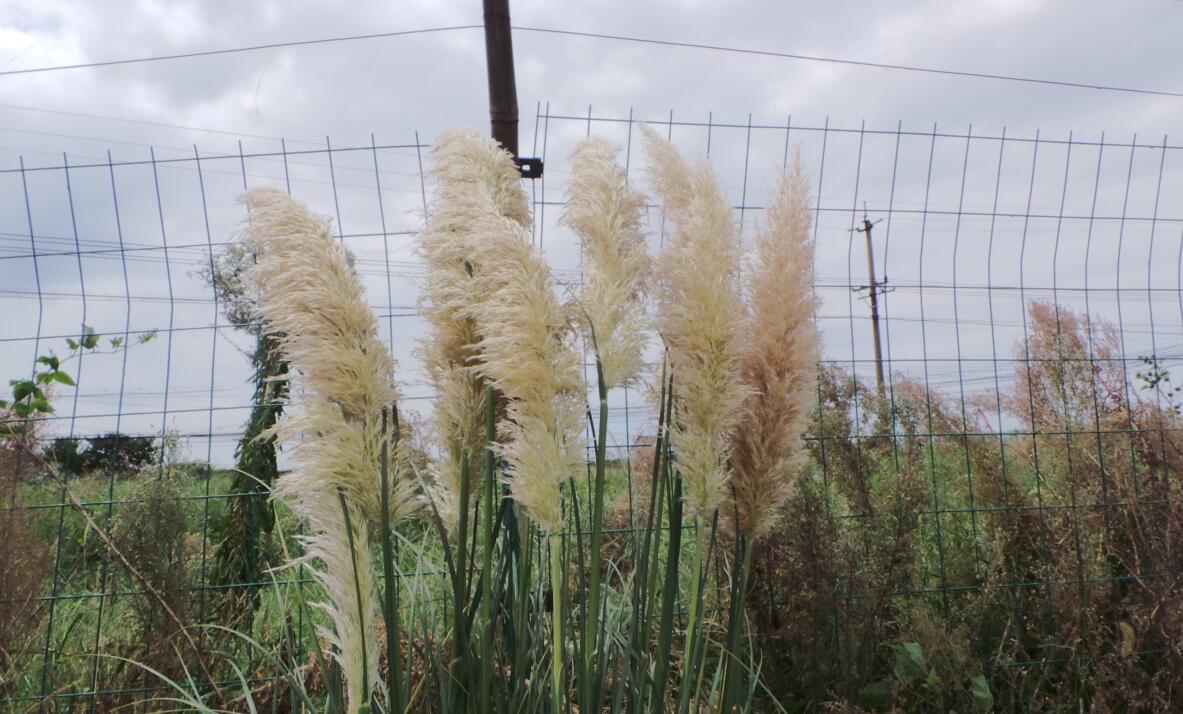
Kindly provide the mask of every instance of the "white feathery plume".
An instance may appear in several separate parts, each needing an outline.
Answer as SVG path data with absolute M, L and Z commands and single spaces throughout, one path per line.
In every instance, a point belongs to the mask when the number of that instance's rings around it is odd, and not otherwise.
M 464 256 L 463 271 L 472 276 L 468 297 L 456 302 L 461 314 L 472 319 L 479 337 L 475 369 L 503 395 L 504 415 L 498 425 L 500 452 L 507 462 L 506 473 L 511 493 L 543 530 L 552 534 L 562 529 L 561 488 L 582 466 L 584 459 L 582 419 L 586 409 L 579 357 L 573 348 L 564 308 L 556 295 L 554 281 L 540 252 L 527 242 L 529 216 L 518 173 L 511 156 L 492 141 L 470 132 L 452 132 L 441 139 L 443 153 L 455 148 L 471 164 L 464 169 L 456 164 L 436 168 L 439 184 L 448 183 L 450 206 L 448 216 L 457 242 L 470 241 L 458 255 Z M 447 230 L 439 224 L 432 231 Z
M 516 169 L 503 160 L 504 151 L 473 131 L 456 130 L 443 134 L 431 149 L 432 167 L 429 177 L 432 199 L 427 209 L 425 230 L 419 234 L 417 250 L 427 266 L 426 281 L 418 304 L 430 331 L 417 349 L 437 395 L 432 417 L 432 438 L 440 451 L 440 458 L 431 465 L 431 497 L 449 530 L 454 530 L 459 517 L 462 453 L 468 453 L 470 481 L 480 473 L 479 460 L 485 445 L 484 419 L 486 380 L 474 367 L 480 339 L 471 309 L 482 297 L 474 277 L 475 265 L 484 248 L 482 237 L 475 228 L 481 217 L 491 210 L 524 227 L 530 224 L 529 210 Z
M 739 371 L 746 314 L 739 284 L 741 253 L 738 232 L 729 206 L 708 163 L 688 164 L 674 147 L 647 127 L 642 127 L 651 164 L 650 173 L 655 193 L 663 200 L 666 215 L 675 226 L 658 259 L 658 327 L 665 344 L 672 372 L 674 408 L 670 439 L 692 510 L 708 520 L 724 500 L 729 477 L 728 454 L 731 436 L 737 424 L 746 392 Z
M 344 248 L 333 239 L 329 223 L 280 191 L 256 188 L 239 199 L 249 210 L 244 229 L 259 259 L 246 276 L 259 295 L 257 313 L 269 332 L 280 335 L 280 347 L 293 372 L 293 404 L 274 428 L 280 443 L 290 444 L 294 468 L 278 479 L 272 496 L 285 502 L 308 527 L 305 561 L 321 561 L 315 571 L 329 597 L 321 606 L 332 620 L 332 629 L 321 630 L 345 676 L 350 713 L 368 707 L 373 689 L 379 685 L 377 636 L 378 601 L 369 538 L 380 515 L 380 457 L 384 446 L 382 410 L 392 408 L 398 395 L 393 382 L 394 361 L 378 337 L 375 317 L 364 301 L 364 290 Z M 395 478 L 398 469 L 391 469 L 391 522 L 406 516 L 417 501 L 411 481 Z
M 751 316 L 741 368 L 743 383 L 749 390 L 731 448 L 732 489 L 735 509 L 724 507 L 723 515 L 739 522 L 729 524 L 733 530 L 755 540 L 773 527 L 795 484 L 795 470 L 804 456 L 801 439 L 815 395 L 819 340 L 813 317 L 817 304 L 812 269 L 814 251 L 810 189 L 798 156 L 789 172 L 783 174 L 765 211 L 765 218 L 755 240 L 755 258 L 749 272 Z
M 584 460 L 583 417 L 586 410 L 577 352 L 572 348 L 564 310 L 556 295 L 552 277 L 540 253 L 528 243 L 519 223 L 492 213 L 479 223 L 485 244 L 477 275 L 486 296 L 474 310 L 482 339 L 481 371 L 506 398 L 506 417 L 499 426 L 511 493 L 545 532 L 554 533 L 562 529 L 561 492 L 563 484 L 581 470 Z
M 629 186 L 626 174 L 617 162 L 617 150 L 605 139 L 594 137 L 580 142 L 572 156 L 572 176 L 568 191 L 568 202 L 562 221 L 580 237 L 583 254 L 581 297 L 583 324 L 595 345 L 607 389 L 624 386 L 636 377 L 643 365 L 642 356 L 645 344 L 643 293 L 650 266 L 641 225 L 645 202 L 644 195 Z

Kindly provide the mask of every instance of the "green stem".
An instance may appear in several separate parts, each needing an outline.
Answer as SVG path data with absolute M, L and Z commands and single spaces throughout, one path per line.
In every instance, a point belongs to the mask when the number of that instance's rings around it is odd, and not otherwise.
M 627 684 L 631 687 L 630 698 L 635 703 L 645 702 L 647 678 L 651 658 L 642 654 L 641 642 L 648 637 L 648 619 L 651 608 L 650 601 L 656 591 L 656 580 L 658 560 L 656 554 L 660 551 L 662 512 L 665 480 L 662 476 L 662 464 L 664 452 L 664 430 L 666 422 L 666 380 L 663 373 L 656 442 L 648 492 L 647 510 L 639 549 L 635 544 L 637 568 L 634 574 L 629 642 L 632 655 Z M 637 539 L 634 532 L 634 544 Z
M 669 671 L 669 663 L 668 654 L 671 650 L 673 613 L 676 593 L 679 579 L 679 566 L 681 549 L 682 523 L 681 479 L 670 476 L 667 465 L 664 471 L 667 478 L 671 478 L 670 487 L 670 517 L 669 524 L 670 536 L 663 587 L 658 638 L 656 669 L 650 707 L 650 711 L 666 711 L 666 687 Z
M 470 513 L 469 504 L 469 456 L 466 445 L 461 449 L 460 476 L 460 489 L 456 564 L 454 582 L 453 609 L 455 638 L 453 656 L 454 664 L 453 679 L 458 699 L 462 703 L 459 710 L 464 711 L 467 706 L 468 694 L 471 690 L 467 677 L 471 672 L 469 665 L 470 646 L 466 623 L 466 615 L 468 611 L 467 594 L 467 525 Z
M 556 534 L 548 534 L 550 554 L 550 576 L 552 596 L 551 608 L 552 614 L 552 681 L 554 714 L 562 714 L 564 693 L 562 672 L 564 651 L 562 627 L 563 620 L 562 589 L 563 584 L 562 567 L 561 538 Z
M 390 714 L 397 714 L 403 710 L 401 687 L 400 636 L 398 606 L 398 584 L 394 569 L 394 547 L 391 536 L 389 469 L 389 443 L 386 437 L 387 429 L 387 413 L 384 409 L 382 417 L 382 447 L 380 461 L 382 546 L 385 587 L 383 611 L 387 634 L 386 643 L 388 664 L 387 685 Z M 393 425 L 392 436 L 396 449 L 400 434 L 397 411 L 392 408 L 391 413 Z
M 486 440 L 484 490 L 485 492 L 485 531 L 483 555 L 482 600 L 483 617 L 481 641 L 482 659 L 480 666 L 480 699 L 487 707 L 490 700 L 490 676 L 493 665 L 492 658 L 492 642 L 495 628 L 493 620 L 492 595 L 494 532 L 495 490 L 495 457 L 493 449 L 495 437 L 494 393 L 492 386 L 487 386 L 486 391 L 485 418 Z
M 740 633 L 742 629 L 747 587 L 751 564 L 753 547 L 750 539 L 741 536 L 739 547 L 741 553 L 741 565 L 732 594 L 726 651 L 724 653 L 725 671 L 723 689 L 723 711 L 739 710 L 737 699 L 743 671 L 739 656 Z
M 678 712 L 687 711 L 689 704 L 697 690 L 696 663 L 698 659 L 700 632 L 700 621 L 699 602 L 703 579 L 703 560 L 706 549 L 706 529 L 700 515 L 695 514 L 694 521 L 697 536 L 693 544 L 691 581 L 689 591 L 687 634 L 685 642 L 682 673 L 683 677 L 680 688 Z
M 601 691 L 593 680 L 599 640 L 600 596 L 602 557 L 603 511 L 608 411 L 607 390 L 604 382 L 602 366 L 597 358 L 597 370 L 599 377 L 599 422 L 595 455 L 594 493 L 591 517 L 590 570 L 590 585 L 587 604 L 588 614 L 584 629 L 583 654 L 584 666 L 582 691 L 586 692 L 587 701 L 582 704 L 585 711 L 598 711 L 597 694 Z
M 358 612 L 358 620 L 363 639 L 361 643 L 361 649 L 362 669 L 361 673 L 362 681 L 361 691 L 365 697 L 369 695 L 370 690 L 367 648 L 365 642 L 366 623 L 364 601 L 360 582 L 359 569 L 350 516 L 344 490 L 339 488 L 338 495 L 347 536 L 351 561 Z M 348 703 L 351 711 L 360 712 L 367 712 L 369 708 L 369 701 L 357 702 L 351 701 Z

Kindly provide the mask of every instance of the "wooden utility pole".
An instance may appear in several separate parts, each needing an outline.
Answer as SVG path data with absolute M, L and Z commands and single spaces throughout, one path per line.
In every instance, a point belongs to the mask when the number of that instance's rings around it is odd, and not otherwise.
M 516 158 L 518 154 L 518 124 L 519 118 L 508 0 L 483 0 L 487 73 L 492 137 Z
M 855 289 L 860 291 L 864 289 L 868 289 L 876 371 L 876 382 L 878 391 L 881 395 L 884 390 L 884 375 L 879 322 L 878 293 L 886 291 L 886 278 L 881 282 L 876 280 L 873 252 L 872 229 L 879 221 L 871 222 L 865 213 L 862 225 L 854 230 L 865 235 L 868 272 L 868 287 Z
M 542 162 L 538 159 L 522 159 L 519 155 L 518 128 L 519 120 L 511 29 L 508 0 L 483 0 L 483 13 L 485 37 L 491 135 L 496 140 L 513 156 L 524 178 L 538 178 L 542 172 Z

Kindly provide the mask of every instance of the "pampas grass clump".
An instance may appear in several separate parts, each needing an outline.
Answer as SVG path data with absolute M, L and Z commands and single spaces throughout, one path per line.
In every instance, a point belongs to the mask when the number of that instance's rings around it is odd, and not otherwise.
M 433 168 L 428 176 L 433 198 L 427 209 L 425 230 L 418 235 L 418 253 L 426 264 L 427 276 L 420 299 L 420 310 L 429 328 L 428 337 L 420 344 L 418 351 L 437 395 L 432 416 L 432 436 L 441 456 L 431 465 L 431 496 L 447 527 L 454 532 L 459 519 L 462 458 L 475 459 L 485 446 L 486 379 L 476 367 L 479 338 L 472 308 L 482 297 L 474 276 L 475 264 L 483 246 L 483 236 L 475 229 L 480 217 L 491 211 L 524 227 L 530 224 L 529 210 L 516 172 L 506 172 L 500 150 L 471 131 L 451 131 L 440 137 L 431 150 Z M 470 481 L 478 470 L 470 469 Z
M 545 532 L 555 533 L 562 530 L 561 485 L 579 471 L 584 462 L 584 444 L 581 421 L 585 411 L 579 356 L 572 347 L 566 312 L 556 293 L 553 278 L 540 252 L 528 243 L 525 224 L 504 207 L 524 204 L 524 196 L 509 201 L 496 190 L 476 190 L 473 196 L 482 200 L 469 218 L 469 225 L 481 242 L 473 267 L 479 298 L 468 307 L 480 335 L 479 371 L 505 397 L 505 417 L 497 426 L 511 494 Z M 487 186 L 499 187 L 520 178 L 511 157 L 493 141 L 472 135 L 473 140 L 485 143 L 488 160 Z
M 428 213 L 429 228 L 421 240 L 421 252 L 427 258 L 429 273 L 425 296 L 432 336 L 422 350 L 443 404 L 437 403 L 437 430 L 452 439 L 466 433 L 469 446 L 478 443 L 476 415 L 484 415 L 476 385 L 492 384 L 503 398 L 503 415 L 498 424 L 499 451 L 506 461 L 506 475 L 513 497 L 546 533 L 562 530 L 561 487 L 583 464 L 582 416 L 585 411 L 578 356 L 571 346 L 566 314 L 544 258 L 527 240 L 526 231 L 532 222 L 513 158 L 495 142 L 470 131 L 457 129 L 440 137 L 433 152 L 433 202 Z M 459 464 L 447 460 L 436 478 L 436 495 L 445 505 L 459 502 Z
M 482 340 L 481 371 L 507 399 L 507 417 L 499 426 L 511 495 L 546 533 L 558 533 L 562 528 L 561 491 L 563 484 L 581 470 L 585 461 L 582 421 L 586 410 L 584 391 L 579 371 L 579 357 L 570 344 L 563 306 L 556 297 L 550 273 L 538 251 L 527 243 L 520 227 L 503 217 L 491 216 L 484 223 L 485 244 L 480 281 L 487 289 L 486 298 L 476 307 Z
M 729 443 L 740 416 L 746 390 L 739 376 L 746 317 L 739 281 L 741 252 L 738 232 L 729 207 L 709 163 L 688 164 L 671 145 L 646 126 L 643 130 L 651 163 L 650 174 L 655 193 L 663 200 L 666 216 L 675 224 L 658 260 L 658 328 L 665 343 L 674 381 L 674 413 L 670 437 L 692 511 L 709 520 L 726 497 Z
M 798 157 L 789 173 L 781 176 L 755 241 L 755 258 L 749 270 L 750 314 L 740 372 L 747 394 L 730 450 L 731 482 L 735 509 L 723 508 L 723 516 L 739 521 L 731 524 L 735 531 L 753 540 L 771 530 L 793 489 L 795 468 L 805 456 L 799 440 L 806 426 L 816 387 L 818 351 L 818 333 L 812 317 L 818 303 L 813 288 L 812 264 L 814 249 L 811 233 L 813 218 L 810 206 L 810 190 Z
M 605 390 L 624 386 L 634 379 L 643 366 L 642 355 L 646 343 L 643 296 L 650 265 L 641 224 L 645 203 L 644 195 L 629 186 L 625 172 L 617 163 L 617 151 L 607 140 L 594 137 L 581 142 L 572 156 L 572 176 L 568 191 L 568 203 L 562 221 L 579 236 L 583 252 L 581 302 L 584 321 L 601 366 Z
M 383 414 L 397 399 L 392 355 L 378 339 L 375 318 L 365 302 L 363 289 L 343 247 L 333 239 L 329 223 L 278 190 L 256 189 L 241 198 L 249 211 L 245 229 L 259 262 L 248 271 L 249 282 L 259 292 L 258 314 L 268 332 L 280 335 L 280 348 L 292 371 L 293 404 L 275 428 L 280 443 L 290 445 L 294 468 L 277 480 L 273 496 L 287 504 L 307 526 L 305 561 L 321 561 L 315 570 L 329 597 L 321 606 L 332 620 L 332 628 L 320 631 L 345 676 L 349 712 L 367 709 L 374 688 L 379 684 L 377 636 L 378 601 L 369 541 L 381 511 L 380 460 L 385 444 Z M 393 522 L 411 512 L 416 499 L 410 482 L 396 479 L 392 484 L 390 516 Z

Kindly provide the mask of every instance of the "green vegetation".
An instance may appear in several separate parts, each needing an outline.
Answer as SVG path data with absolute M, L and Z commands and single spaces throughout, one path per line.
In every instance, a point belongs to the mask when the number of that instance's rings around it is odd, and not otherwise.
M 837 370 L 824 371 L 809 435 L 810 457 L 787 512 L 767 542 L 755 548 L 747 611 L 761 670 L 760 708 L 811 711 L 830 701 L 846 711 L 1064 711 L 1095 707 L 1117 711 L 1168 710 L 1176 701 L 1179 672 L 1175 657 L 1183 615 L 1172 571 L 1180 542 L 1177 484 L 1183 457 L 1172 402 L 1159 399 L 1141 382 L 1131 380 L 1129 403 L 1119 373 L 1034 368 L 1002 397 L 1004 408 L 1035 413 L 1034 428 L 1001 435 L 961 416 L 960 402 L 898 377 L 884 398 Z M 43 599 L 18 612 L 6 604 L 3 693 L 18 711 L 32 708 L 43 690 L 42 671 L 48 653 L 50 692 L 121 691 L 96 696 L 101 711 L 146 695 L 125 692 L 160 683 L 128 661 L 88 654 L 95 650 L 161 665 L 160 671 L 184 679 L 179 660 L 170 666 L 162 653 L 170 638 L 148 638 L 146 628 L 162 626 L 142 590 L 53 488 L 27 474 L 19 487 L 22 510 L 4 512 L 5 543 L 16 538 L 14 524 L 24 523 L 25 583 L 15 583 L 15 568 L 5 570 L 5 592 L 46 598 L 57 592 L 53 641 L 45 648 L 50 604 Z M 294 710 L 306 694 L 318 709 L 325 695 L 313 629 L 324 618 L 303 604 L 318 598 L 318 588 L 293 569 L 265 576 L 248 641 L 199 623 L 220 623 L 220 592 L 202 577 L 202 526 L 206 505 L 206 466 L 192 463 L 139 475 L 88 474 L 70 482 L 82 503 L 110 519 L 112 534 L 131 552 L 137 539 L 175 544 L 155 552 L 152 570 L 184 583 L 178 607 L 214 656 L 211 670 L 225 685 L 223 707 L 245 711 L 234 667 L 242 669 L 259 710 Z M 417 641 L 401 642 L 402 676 L 420 696 L 448 681 L 449 673 L 425 668 L 448 634 L 450 588 L 444 554 L 428 522 L 420 520 L 400 532 L 397 554 L 402 632 L 418 632 Z M 616 623 L 629 614 L 619 583 L 634 556 L 628 529 L 648 514 L 646 453 L 638 450 L 631 464 L 609 461 L 606 469 L 604 559 L 609 564 L 605 622 Z M 220 518 L 234 497 L 231 471 L 209 472 L 209 520 Z M 1080 327 L 1073 338 L 1047 342 L 1066 367 L 1080 357 Z M 590 526 L 585 506 L 594 494 L 589 477 L 572 483 L 584 533 Z M 295 548 L 296 524 L 282 508 L 277 513 L 278 547 Z M 132 517 L 145 508 L 155 513 L 169 500 L 181 508 L 166 519 Z M 711 589 L 709 613 L 727 605 L 725 588 Z M 1088 395 L 1094 380 L 1102 408 L 1100 430 Z M 133 521 L 175 531 L 126 532 Z M 9 475 L 16 455 L 3 458 Z M 58 699 L 63 709 L 78 697 Z
M 656 389 L 657 435 L 617 461 L 608 455 L 608 391 L 635 378 L 644 336 L 597 329 L 627 313 L 614 299 L 641 297 L 640 281 L 620 290 L 613 273 L 644 277 L 645 263 L 598 267 L 603 295 L 583 298 L 599 401 L 589 410 L 591 460 L 584 456 L 583 388 L 568 317 L 539 254 L 524 240 L 527 217 L 516 171 L 500 149 L 474 134 L 456 133 L 443 143 L 463 161 L 440 161 L 457 221 L 436 222 L 436 298 L 433 316 L 438 461 L 424 451 L 398 405 L 391 361 L 350 263 L 327 224 L 276 191 L 248 193 L 261 288 L 252 411 L 232 469 L 182 462 L 152 437 L 118 434 L 55 440 L 44 433 L 53 387 L 74 388 L 64 362 L 100 346 L 93 329 L 67 342 L 67 357 L 40 356 L 31 379 L 13 379 L 0 435 L 0 482 L 9 503 L 0 515 L 0 700 L 11 709 L 350 712 L 806 712 L 1171 711 L 1183 698 L 1180 473 L 1183 467 L 1179 394 L 1155 355 L 1129 375 L 1115 330 L 1053 304 L 1032 302 L 1009 388 L 993 393 L 948 395 L 903 374 L 879 392 L 833 364 L 814 372 L 808 259 L 808 192 L 801 182 L 783 189 L 777 215 L 794 250 L 766 251 L 752 305 L 732 281 L 740 253 L 728 205 L 709 174 L 656 143 L 678 239 L 661 310 L 668 357 Z M 573 227 L 611 259 L 617 237 L 641 243 L 638 220 L 592 221 L 643 207 L 604 147 L 591 146 L 595 203 Z M 478 256 L 457 226 L 491 225 Z M 291 472 L 279 473 L 275 450 L 298 439 Z M 793 264 L 796 303 L 782 300 L 782 267 Z M 702 248 L 718 253 L 714 279 L 700 279 Z M 276 421 L 290 395 L 298 409 Z M 743 334 L 747 321 L 772 327 Z

